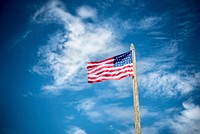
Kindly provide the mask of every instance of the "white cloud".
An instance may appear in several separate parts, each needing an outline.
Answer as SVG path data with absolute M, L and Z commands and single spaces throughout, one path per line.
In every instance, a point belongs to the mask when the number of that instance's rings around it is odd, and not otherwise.
M 157 116 L 162 114 L 161 113 L 154 111 L 151 110 L 146 107 L 142 106 L 140 109 L 140 114 L 141 118 L 154 117 L 159 117 Z
M 185 102 L 181 104 L 183 105 L 183 110 L 182 110 L 175 108 L 167 109 L 167 110 L 162 112 L 161 115 L 159 113 L 159 120 L 155 122 L 149 126 L 143 126 L 142 130 L 144 134 L 150 132 L 151 132 L 154 134 L 161 132 L 166 129 L 170 130 L 171 133 L 178 134 L 186 134 L 190 133 L 195 134 L 199 134 L 200 132 L 200 127 L 199 129 L 200 123 L 200 108 L 199 106 L 192 103 Z
M 185 102 L 184 104 L 183 102 L 183 106 L 184 110 L 182 111 L 181 111 L 180 115 L 174 116 L 176 117 L 172 120 L 171 121 L 171 128 L 176 132 L 174 133 L 180 134 L 178 133 L 185 134 L 191 133 L 194 134 L 199 134 L 200 132 L 200 107 L 191 103 L 189 103 Z
M 84 19 L 91 18 L 96 18 L 96 10 L 88 6 L 83 6 L 77 9 L 77 13 L 80 17 Z
M 142 129 L 142 133 L 145 134 L 150 134 L 148 133 L 155 134 L 159 134 L 158 128 L 156 127 L 143 127 Z
M 164 47 L 158 52 L 154 53 L 155 56 L 156 54 L 156 59 L 155 57 L 151 57 L 144 59 L 140 60 L 137 65 L 139 82 L 139 87 L 143 90 L 145 90 L 146 95 L 149 94 L 153 94 L 157 96 L 163 96 L 170 97 L 175 96 L 181 94 L 183 95 L 188 93 L 194 90 L 198 87 L 199 83 L 198 79 L 200 79 L 200 72 L 188 69 L 186 65 L 185 68 L 183 68 L 179 69 L 178 67 L 177 58 L 182 55 L 178 48 L 176 44 L 171 44 L 167 46 L 169 47 Z
M 104 111 L 104 114 L 106 114 L 109 121 L 120 122 L 118 123 L 123 123 L 125 125 L 134 123 L 133 122 L 133 108 L 132 106 L 128 107 L 121 106 L 117 105 L 106 105 L 108 106 L 103 106 L 102 111 Z M 116 114 L 113 114 L 114 113 Z
M 128 107 L 120 106 L 120 104 L 101 104 L 99 100 L 94 98 L 92 99 L 81 100 L 78 104 L 77 107 L 76 107 L 78 111 L 82 113 L 82 114 L 87 116 L 91 121 L 96 122 L 113 122 L 121 124 L 123 127 L 123 125 L 126 126 L 132 123 L 133 123 L 133 107 Z M 116 114 L 113 114 L 114 113 Z
M 34 21 L 38 23 L 40 23 L 44 22 L 48 23 L 49 22 L 47 21 L 52 22 L 52 17 L 54 17 L 56 12 L 59 12 L 59 9 L 64 10 L 65 8 L 64 9 L 64 4 L 58 0 L 50 0 L 47 4 L 42 7 L 37 11 L 36 12 L 33 16 L 32 20 L 33 18 L 33 22 Z M 58 19 L 56 16 L 53 20 L 54 20 L 54 21 Z
M 115 32 L 110 28 L 105 26 L 108 24 L 96 24 L 82 21 L 83 13 L 81 17 L 75 16 L 65 11 L 64 5 L 59 1 L 51 1 L 48 3 L 35 13 L 33 19 L 35 22 L 39 22 L 54 23 L 62 25 L 64 27 L 63 32 L 59 31 L 52 35 L 48 45 L 40 48 L 39 53 L 40 60 L 38 64 L 33 67 L 33 70 L 39 74 L 48 74 L 52 75 L 53 79 L 53 83 L 49 85 L 44 86 L 43 89 L 52 92 L 56 92 L 60 89 L 76 90 L 80 90 L 87 86 L 86 66 L 86 62 L 94 60 L 94 58 L 104 55 L 104 59 L 109 54 L 120 51 L 120 46 L 117 46 Z M 78 11 L 83 9 L 89 13 L 89 8 L 81 7 Z M 94 10 L 90 8 L 91 12 Z M 75 83 L 79 83 L 78 85 Z
M 76 126 L 73 126 L 69 127 L 69 129 L 65 132 L 68 134 L 87 134 L 86 131 Z
M 183 74 L 188 72 L 183 71 L 174 73 L 173 74 L 169 72 L 165 71 L 154 71 L 140 76 L 140 83 L 141 87 L 145 89 L 148 93 L 163 96 L 172 96 L 180 94 L 178 93 L 185 94 L 191 91 L 196 87 L 198 82 L 197 80 L 200 78 L 198 73 L 191 75 Z
M 76 118 L 72 115 L 68 115 L 70 116 L 65 116 L 66 122 L 70 121 L 75 119 Z
M 93 99 L 89 99 L 81 101 L 79 105 L 77 106 L 77 110 L 80 111 L 81 110 L 88 111 L 94 108 L 96 104 L 96 101 Z
M 87 99 L 85 100 L 81 100 L 77 106 L 76 105 L 76 109 L 80 112 L 81 112 L 85 115 L 89 117 L 88 118 L 95 122 L 102 122 L 103 120 L 103 113 L 100 112 L 102 111 L 98 108 L 97 101 L 96 99 Z
M 142 30 L 147 30 L 155 28 L 156 24 L 161 20 L 161 18 L 156 16 L 149 16 L 151 17 L 146 17 L 138 22 L 137 25 L 138 25 L 137 29 Z

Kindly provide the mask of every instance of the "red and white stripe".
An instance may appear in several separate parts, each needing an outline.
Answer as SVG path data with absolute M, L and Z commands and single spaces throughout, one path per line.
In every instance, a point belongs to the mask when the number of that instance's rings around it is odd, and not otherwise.
M 94 62 L 88 62 L 88 67 L 87 65 L 88 73 L 88 83 L 92 83 L 99 82 L 106 80 L 119 80 L 127 76 L 133 76 L 133 63 L 118 67 L 114 67 L 114 58 L 108 58 L 108 59 L 100 61 Z

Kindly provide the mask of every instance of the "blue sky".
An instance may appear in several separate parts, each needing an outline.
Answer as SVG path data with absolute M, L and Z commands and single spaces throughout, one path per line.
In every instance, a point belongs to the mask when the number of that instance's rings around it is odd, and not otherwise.
M 1 74 L 0 81 L 0 134 L 130 134 L 134 133 L 133 109 L 132 86 L 131 76 L 119 81 L 106 81 L 101 83 L 91 84 L 87 84 L 87 62 L 104 59 L 130 50 L 130 44 L 133 42 L 136 48 L 137 60 L 137 70 L 139 82 L 139 93 L 142 131 L 145 134 L 186 134 L 191 133 L 196 134 L 200 134 L 200 80 L 200 40 L 199 36 L 200 24 L 200 2 L 193 0 L 178 0 L 174 1 L 166 0 L 161 1 L 157 0 L 150 1 L 144 0 L 139 1 L 133 0 L 104 0 L 100 1 L 84 0 L 80 1 L 76 0 L 58 0 L 44 1 L 34 0 L 30 1 L 21 0 L 15 1 L 0 2 L 0 68 Z

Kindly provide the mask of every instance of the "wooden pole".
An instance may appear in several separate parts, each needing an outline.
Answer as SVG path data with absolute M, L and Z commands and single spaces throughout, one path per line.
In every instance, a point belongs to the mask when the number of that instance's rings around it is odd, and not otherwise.
M 131 50 L 132 50 L 133 67 L 134 72 L 134 76 L 132 77 L 133 87 L 133 91 L 134 107 L 134 113 L 135 129 L 135 134 L 141 134 L 141 130 L 140 119 L 140 110 L 139 103 L 138 88 L 138 82 L 137 77 L 136 62 L 136 57 L 135 48 L 133 44 L 131 44 L 130 49 Z

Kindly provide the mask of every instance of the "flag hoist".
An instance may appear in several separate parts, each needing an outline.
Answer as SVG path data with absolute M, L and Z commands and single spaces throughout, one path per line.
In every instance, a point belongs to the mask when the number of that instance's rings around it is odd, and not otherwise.
M 136 134 L 141 134 L 140 117 L 139 99 L 138 92 L 138 84 L 136 66 L 136 57 L 135 48 L 133 44 L 131 44 L 130 49 L 131 50 L 127 52 L 107 59 L 93 62 L 88 62 L 87 69 L 88 79 L 88 83 L 92 83 L 101 82 L 107 80 L 119 80 L 123 78 L 128 76 L 132 76 L 133 88 L 133 92 L 134 108 L 134 112 L 135 130 Z

